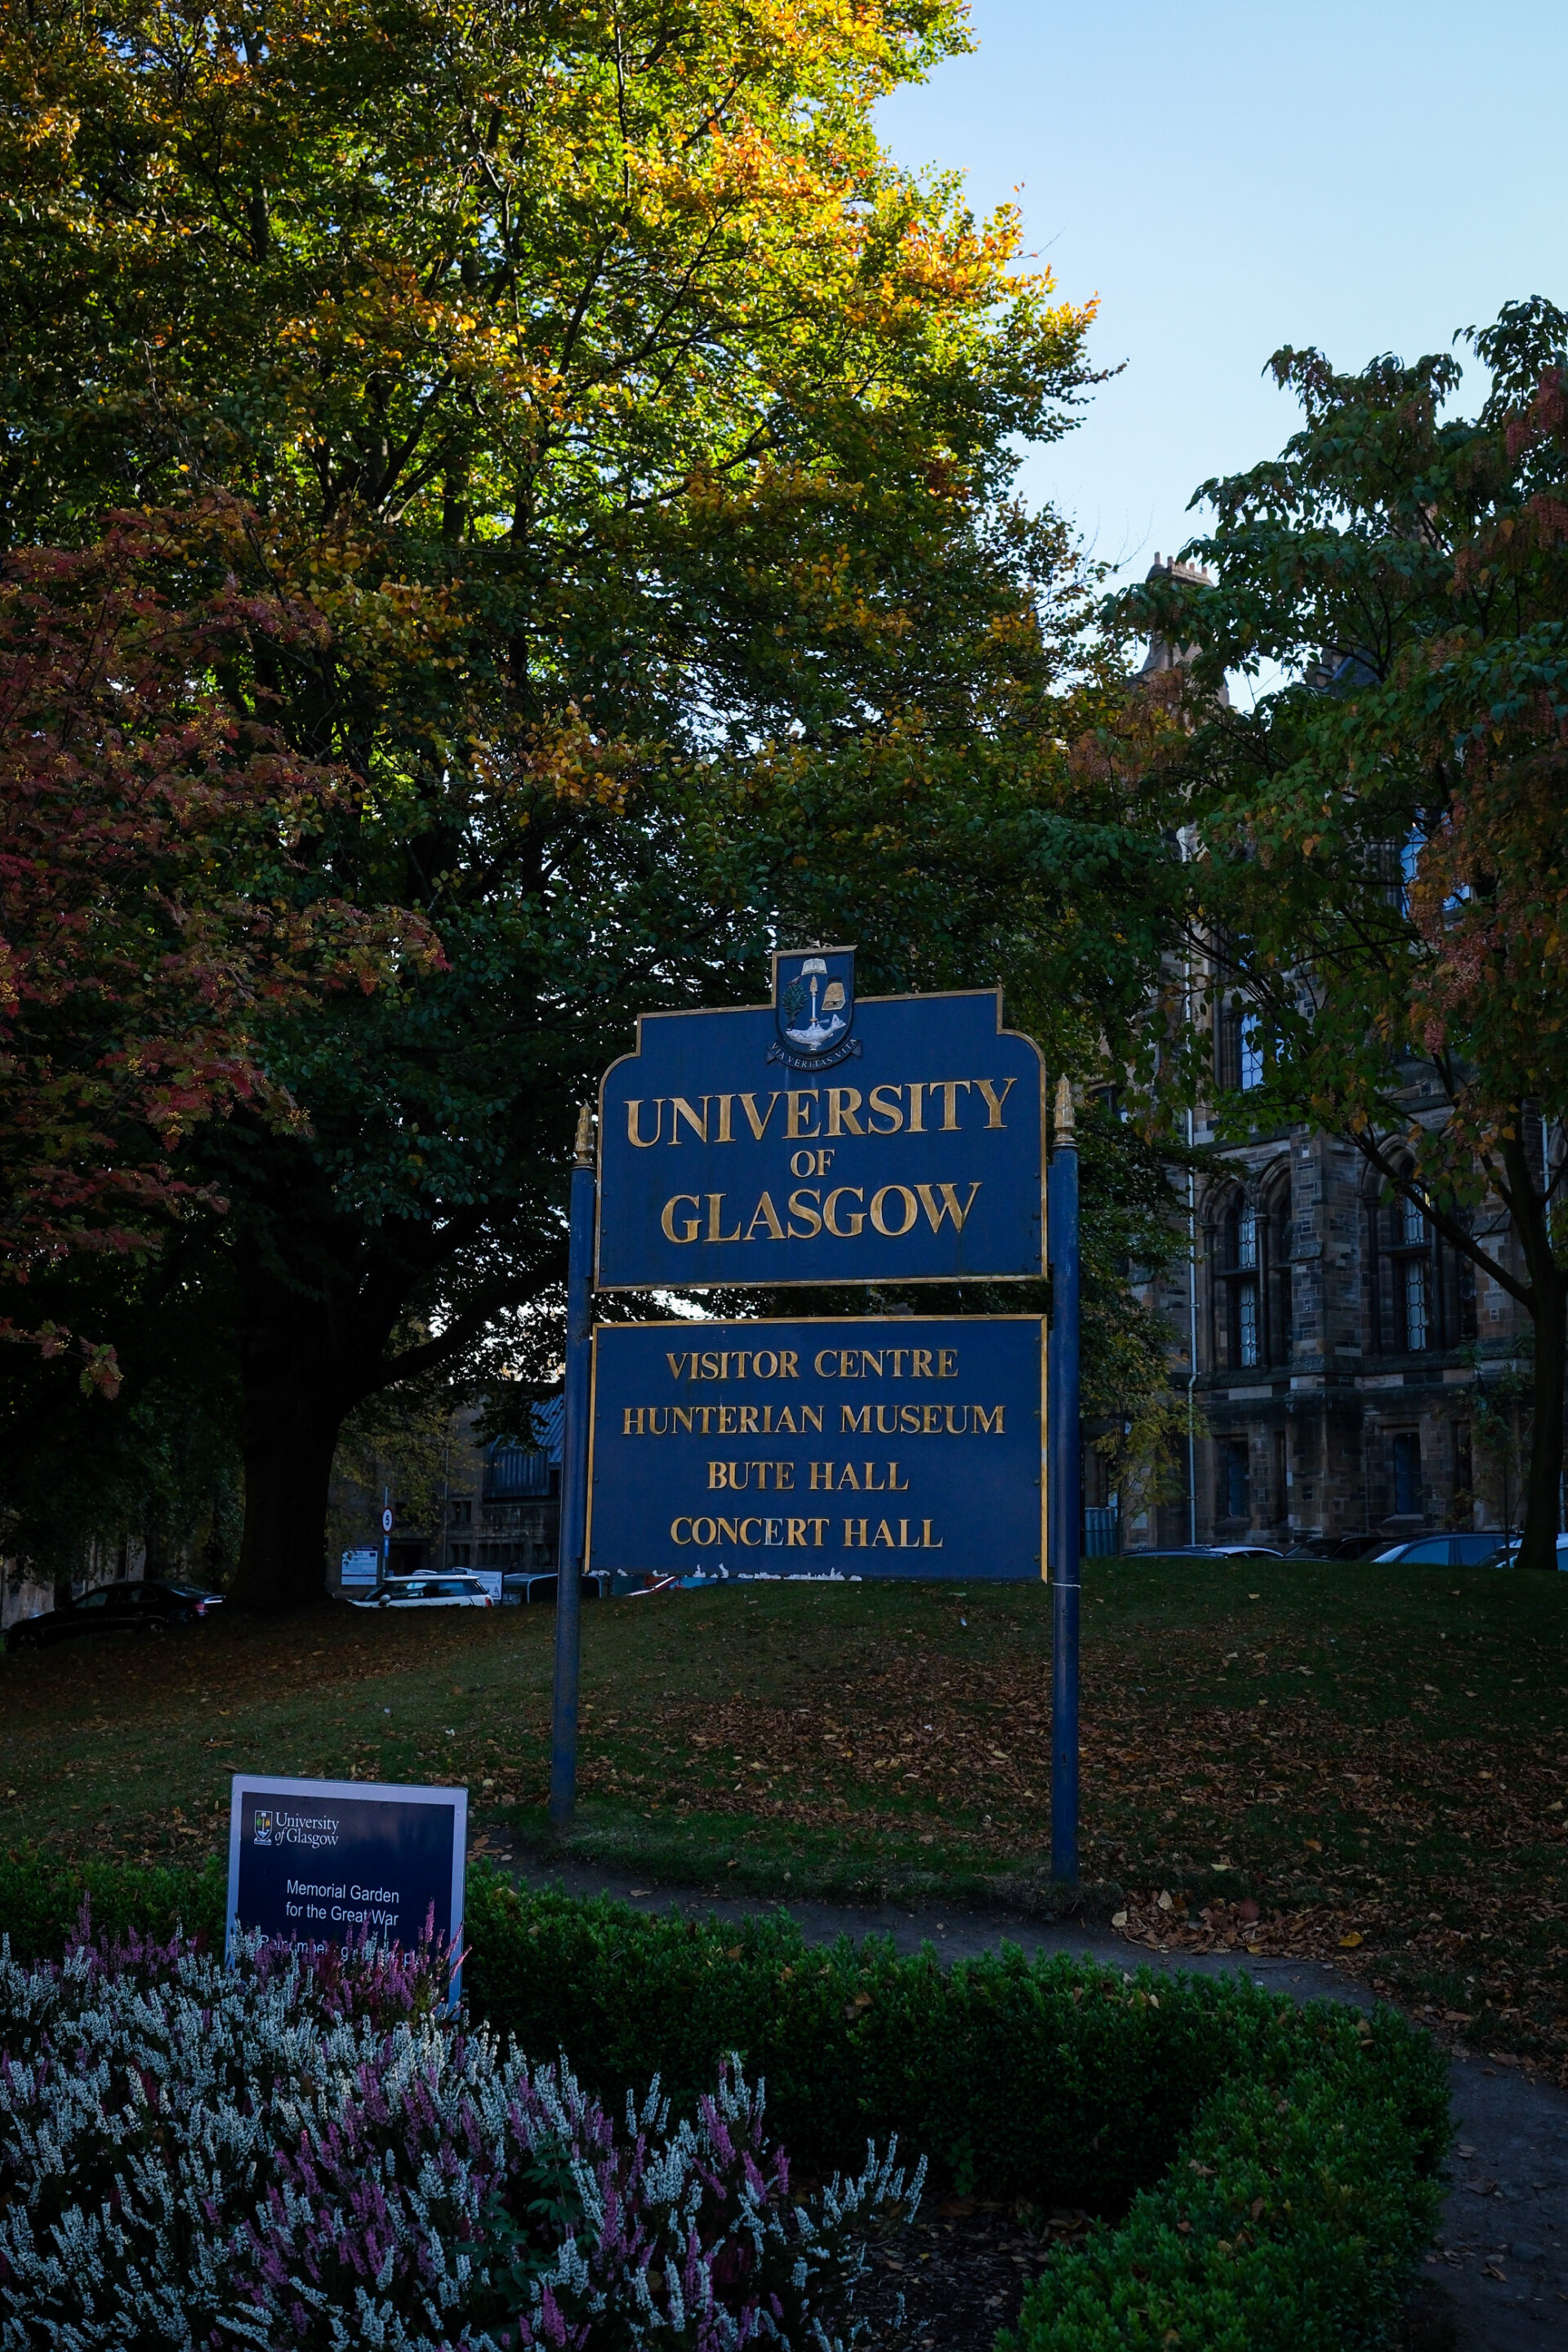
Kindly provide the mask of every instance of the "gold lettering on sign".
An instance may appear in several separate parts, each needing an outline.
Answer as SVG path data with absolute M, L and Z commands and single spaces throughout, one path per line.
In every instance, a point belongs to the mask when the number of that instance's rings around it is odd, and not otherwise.
M 914 1193 L 905 1185 L 892 1185 L 880 1188 L 874 1195 L 870 1206 L 871 1219 L 876 1231 L 890 1237 L 900 1237 L 918 1223 L 920 1211 Z M 902 1204 L 900 1211 L 900 1222 L 894 1223 L 889 1221 L 887 1204 L 890 1198 Z
M 1005 1125 L 1002 1113 L 1009 1092 L 1016 1082 L 1016 1077 L 1009 1077 L 1004 1082 L 999 1097 L 991 1081 L 982 1078 L 975 1083 L 986 1105 L 988 1113 L 987 1125 L 988 1129 L 1000 1129 Z
M 879 1403 L 858 1406 L 840 1404 L 839 1433 L 867 1435 L 907 1435 L 917 1436 L 1005 1433 L 1004 1406 Z
M 813 1238 L 822 1228 L 823 1219 L 816 1205 L 820 1198 L 819 1193 L 801 1189 L 791 1193 L 787 1205 L 790 1217 L 789 1238 Z M 794 1220 L 798 1217 L 810 1220 L 803 1231 L 797 1231 Z
M 672 1147 L 679 1143 L 680 1121 L 684 1118 L 699 1140 L 706 1145 L 708 1139 L 708 1097 L 703 1097 L 700 1118 L 690 1103 L 682 1097 L 669 1098 L 672 1114 L 668 1142 Z
M 709 1244 L 735 1243 L 741 1239 L 741 1229 L 738 1221 L 732 1232 L 725 1233 L 721 1230 L 722 1193 L 710 1193 L 706 1196 L 708 1202 L 708 1227 L 705 1238 Z
M 939 1233 L 944 1219 L 950 1218 L 956 1232 L 962 1232 L 980 1187 L 979 1181 L 971 1184 L 967 1201 L 960 1210 L 955 1185 L 944 1181 L 935 1188 L 922 1182 L 917 1188 L 927 1219 L 933 1233 Z M 940 1206 L 933 1196 L 933 1191 L 942 1194 Z
M 700 1205 L 697 1195 L 679 1194 L 667 1201 L 660 1218 L 661 1228 L 667 1239 L 675 1244 L 687 1244 L 696 1241 L 700 1221 L 696 1216 L 677 1219 L 676 1212 L 684 1204 L 689 1204 L 694 1212 Z M 682 1230 L 676 1230 L 677 1223 L 680 1224 Z
M 903 1113 L 899 1099 L 901 1089 L 897 1087 L 879 1085 L 870 1089 L 868 1118 L 870 1122 L 868 1131 L 875 1134 L 885 1135 L 900 1132 L 903 1126 Z M 888 1122 L 879 1125 L 879 1120 Z
M 769 1194 L 765 1191 L 761 1197 L 757 1208 L 746 1231 L 745 1239 L 749 1241 L 755 1237 L 759 1223 L 763 1223 L 770 1238 L 780 1241 L 785 1239 L 784 1230 L 778 1218 Z
M 759 1142 L 763 1139 L 771 1116 L 782 1097 L 775 1091 L 770 1097 L 766 1111 L 759 1118 L 755 1097 L 750 1093 L 741 1093 L 740 1099 L 754 1139 Z
M 779 1104 L 784 1104 L 783 1139 L 789 1141 L 958 1132 L 963 1129 L 963 1101 L 973 1092 L 984 1106 L 986 1130 L 1005 1129 L 1005 1106 L 1017 1079 L 1012 1076 L 998 1080 L 983 1077 L 876 1085 L 867 1096 L 852 1085 L 773 1092 L 763 1100 L 752 1092 L 705 1095 L 694 1100 L 682 1097 L 626 1099 L 626 1138 L 634 1148 L 644 1150 L 661 1141 L 674 1147 L 689 1139 L 705 1147 L 736 1142 L 734 1105 L 739 1101 L 752 1141 L 760 1143 L 768 1139 Z M 827 1159 L 819 1155 L 815 1173 L 826 1173 Z M 934 1123 L 927 1121 L 927 1105 L 940 1112 Z
M 859 1234 L 865 1222 L 864 1212 L 848 1212 L 847 1223 L 840 1225 L 836 1217 L 837 1204 L 841 1201 L 851 1201 L 858 1203 L 863 1200 L 863 1192 L 859 1188 L 837 1187 L 828 1193 L 823 1204 L 823 1221 L 828 1232 L 837 1238 L 852 1238 Z

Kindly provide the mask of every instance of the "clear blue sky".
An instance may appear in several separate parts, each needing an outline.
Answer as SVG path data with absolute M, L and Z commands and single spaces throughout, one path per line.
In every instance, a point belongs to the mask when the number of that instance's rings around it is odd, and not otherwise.
M 903 163 L 962 168 L 978 212 L 1017 194 L 1029 250 L 1053 268 L 1063 295 L 1101 298 L 1092 348 L 1100 364 L 1128 361 L 1125 373 L 1096 393 L 1086 421 L 1068 439 L 1028 458 L 1023 488 L 1069 514 L 1095 551 L 1130 575 L 1178 547 L 1195 524 L 1184 509 L 1200 481 L 1275 454 L 1296 425 L 1296 406 L 1259 373 L 1280 343 L 1315 344 L 1346 368 L 1389 349 L 1405 357 L 1447 347 L 1456 328 L 1491 318 L 1504 300 L 1540 292 L 1568 307 L 1568 184 L 1563 129 L 1568 103 L 1568 6 L 1563 0 L 1359 0 L 1296 6 L 1284 0 L 971 0 L 978 49 L 883 105 L 881 133 Z

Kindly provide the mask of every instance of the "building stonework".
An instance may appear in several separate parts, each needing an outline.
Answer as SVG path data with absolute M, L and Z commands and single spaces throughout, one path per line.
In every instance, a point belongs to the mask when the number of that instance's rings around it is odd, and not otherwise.
M 1501 1528 L 1521 1517 L 1519 1469 L 1507 1440 L 1509 1383 L 1499 1376 L 1528 1370 L 1524 1310 L 1385 1192 L 1352 1143 L 1303 1127 L 1264 1134 L 1226 1150 L 1223 1172 L 1194 1181 L 1190 1197 L 1191 1252 L 1147 1297 L 1161 1308 L 1173 1334 L 1172 1385 L 1195 1404 L 1192 1486 L 1182 1461 L 1182 1494 L 1122 1527 L 1129 1549 L 1250 1540 L 1285 1547 L 1307 1538 L 1374 1535 L 1391 1541 L 1428 1528 Z M 1511 1240 L 1500 1222 L 1486 1244 L 1509 1268 Z M 1478 1430 L 1478 1381 L 1490 1390 L 1495 1403 Z M 1201 1123 L 1194 1140 L 1213 1139 Z

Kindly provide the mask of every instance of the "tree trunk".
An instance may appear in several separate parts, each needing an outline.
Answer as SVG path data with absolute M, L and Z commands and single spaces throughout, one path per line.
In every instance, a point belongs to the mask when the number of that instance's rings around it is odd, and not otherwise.
M 1563 1459 L 1564 1360 L 1568 1341 L 1568 1279 L 1554 1256 L 1545 1199 L 1538 1192 L 1522 1140 L 1525 1126 L 1522 1105 L 1514 1135 L 1504 1144 L 1503 1156 L 1512 1193 L 1511 1214 L 1531 1281 L 1528 1303 L 1534 1328 L 1533 1402 L 1524 1523 L 1518 1562 L 1521 1567 L 1556 1571 L 1560 1510 L 1560 1486 Z
M 1556 1571 L 1563 1445 L 1565 1355 L 1568 1350 L 1567 1283 L 1554 1266 L 1542 1281 L 1539 1276 L 1532 1286 L 1535 1344 L 1533 1375 L 1534 1398 L 1526 1493 L 1526 1507 L 1519 1566 Z
M 339 1433 L 352 1394 L 342 1374 L 330 1303 L 251 1264 L 242 1269 L 244 1305 L 240 1352 L 242 1391 L 240 1439 L 245 1477 L 245 1516 L 234 1601 L 239 1607 L 274 1611 L 319 1602 L 326 1598 L 325 1532 L 330 1475 Z

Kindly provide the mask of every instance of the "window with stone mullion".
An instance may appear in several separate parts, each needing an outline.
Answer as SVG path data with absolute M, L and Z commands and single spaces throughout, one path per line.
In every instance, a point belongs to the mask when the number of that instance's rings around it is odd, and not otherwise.
M 1227 1297 L 1227 1333 L 1229 1359 L 1232 1369 L 1255 1369 L 1262 1362 L 1262 1337 L 1260 1305 L 1260 1222 L 1256 1206 L 1239 1193 L 1232 1202 L 1224 1223 L 1225 1247 L 1223 1278 Z
M 1432 1234 L 1418 1202 L 1401 1193 L 1392 1204 L 1391 1218 L 1394 1235 L 1390 1253 L 1394 1273 L 1398 1337 L 1403 1352 L 1426 1353 L 1432 1341 Z

